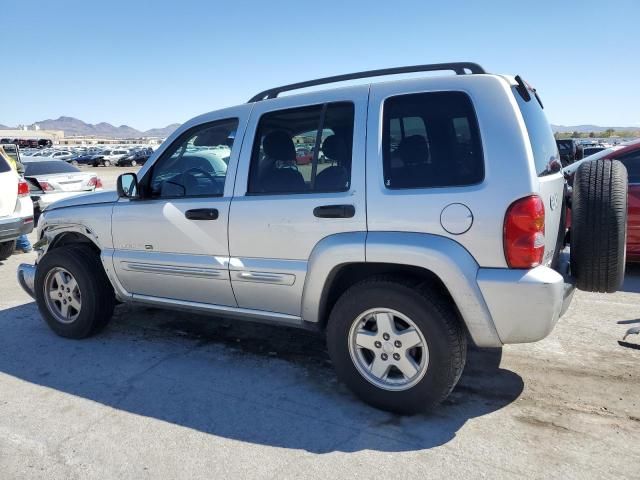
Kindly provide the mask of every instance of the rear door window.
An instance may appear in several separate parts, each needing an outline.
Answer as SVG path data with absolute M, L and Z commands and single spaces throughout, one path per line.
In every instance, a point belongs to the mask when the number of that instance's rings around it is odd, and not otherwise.
M 260 119 L 252 152 L 248 189 L 248 193 L 254 195 L 277 194 L 292 194 L 348 191 L 350 186 L 355 106 L 350 102 L 337 102 L 325 104 L 275 111 L 264 114 Z
M 474 108 L 468 95 L 462 92 L 430 92 L 389 97 L 384 103 L 383 124 L 383 165 L 385 186 L 390 189 L 445 187 L 472 185 L 482 182 L 484 175 L 484 165 L 480 135 Z
M 518 91 L 513 86 L 513 92 L 524 119 L 533 153 L 537 176 L 543 176 L 559 172 L 561 168 L 558 149 L 551 127 L 539 102 L 533 97 L 527 102 Z

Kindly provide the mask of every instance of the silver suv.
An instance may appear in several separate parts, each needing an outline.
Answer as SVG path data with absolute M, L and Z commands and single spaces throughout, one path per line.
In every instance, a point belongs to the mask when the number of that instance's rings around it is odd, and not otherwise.
M 568 307 L 575 285 L 586 290 L 615 291 L 623 278 L 626 204 L 626 170 L 616 161 L 583 167 L 574 183 L 571 237 L 577 247 L 569 253 L 566 216 L 569 200 L 556 145 L 537 92 L 520 78 L 488 74 L 474 63 L 455 63 L 380 70 L 328 78 L 271 89 L 256 95 L 246 104 L 205 114 L 183 124 L 154 154 L 137 175 L 128 172 L 118 179 L 118 190 L 56 202 L 43 213 L 38 228 L 38 264 L 20 266 L 18 276 L 24 288 L 35 297 L 42 316 L 58 335 L 79 339 L 96 333 L 111 319 L 115 300 L 325 331 L 329 352 L 339 377 L 364 401 L 383 409 L 412 414 L 433 407 L 451 392 L 463 371 L 468 340 L 481 348 L 536 341 L 546 337 Z M 284 96 L 282 92 L 357 78 L 448 69 L 455 75 L 377 83 Z

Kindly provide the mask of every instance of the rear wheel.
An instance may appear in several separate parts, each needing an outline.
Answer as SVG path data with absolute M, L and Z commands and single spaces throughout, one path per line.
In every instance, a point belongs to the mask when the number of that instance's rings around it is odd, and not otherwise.
M 130 162 L 130 166 L 134 167 L 138 165 L 137 164 L 136 160 L 131 160 Z
M 329 352 L 339 378 L 361 399 L 378 408 L 404 414 L 413 414 L 431 409 L 447 397 L 457 383 L 465 363 L 466 353 L 466 338 L 453 308 L 438 293 L 391 277 L 382 276 L 363 281 L 353 286 L 338 300 L 331 313 L 327 330 L 327 340 Z
M 624 277 L 626 251 L 627 219 L 627 191 L 628 185 L 626 168 L 621 162 L 613 160 L 596 160 L 582 163 L 575 174 L 572 203 L 571 262 L 571 271 L 576 280 L 576 286 L 583 291 L 615 293 L 622 284 Z
M 15 249 L 15 245 L 16 243 L 14 239 L 13 241 L 5 242 L 0 243 L 0 261 L 8 259 L 13 253 Z
M 111 166 L 111 162 L 108 160 L 104 160 L 103 162 L 103 166 L 108 167 L 110 167 Z
M 47 323 L 54 332 L 63 337 L 79 339 L 93 335 L 102 329 L 111 318 L 115 303 L 114 292 L 107 278 L 98 256 L 91 248 L 84 246 L 69 246 L 56 249 L 47 253 L 38 264 L 35 279 L 35 295 L 39 310 Z

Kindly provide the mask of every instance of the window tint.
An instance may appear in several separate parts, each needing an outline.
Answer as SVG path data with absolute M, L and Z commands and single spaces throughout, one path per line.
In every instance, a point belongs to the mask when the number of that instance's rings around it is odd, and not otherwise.
M 328 104 L 271 112 L 264 115 L 260 119 L 253 147 L 249 179 L 248 194 L 300 193 L 342 191 L 348 190 L 350 185 L 354 116 L 354 104 L 346 102 Z
M 436 187 L 469 185 L 481 182 L 484 176 L 484 168 L 479 131 L 473 107 L 468 96 L 461 92 L 435 92 L 397 96 L 387 99 L 384 104 L 383 125 L 383 160 L 385 185 L 390 189 Z
M 76 173 L 80 171 L 79 169 L 72 165 L 63 161 L 58 160 L 56 161 L 46 161 L 24 162 L 25 172 L 25 176 L 34 176 L 46 174 L 69 173 Z
M 227 167 L 238 124 L 238 119 L 232 119 L 211 123 L 192 129 L 184 134 L 174 142 L 153 167 L 149 188 L 150 197 L 218 196 L 222 196 L 224 189 Z
M 628 182 L 638 184 L 640 183 L 640 151 L 636 151 L 625 155 L 618 158 L 625 166 L 627 168 L 628 176 Z
M 559 157 L 558 148 L 551 128 L 544 112 L 538 101 L 533 96 L 529 101 L 525 101 L 520 93 L 513 86 L 513 92 L 523 116 L 528 133 L 533 152 L 537 175 L 542 176 L 552 174 L 560 171 L 561 166 Z

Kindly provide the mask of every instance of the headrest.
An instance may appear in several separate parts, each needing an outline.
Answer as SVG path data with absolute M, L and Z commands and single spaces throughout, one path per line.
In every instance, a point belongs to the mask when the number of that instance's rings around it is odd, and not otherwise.
M 290 136 L 285 132 L 281 130 L 277 130 L 270 133 L 264 137 L 262 144 L 265 155 L 273 160 L 276 160 L 284 162 L 294 162 L 296 158 L 295 146 Z
M 199 132 L 193 143 L 195 147 L 196 146 L 203 146 L 214 147 L 220 145 L 228 145 L 228 142 L 230 134 L 229 130 L 227 128 L 219 127 L 213 127 L 200 132 Z
M 325 139 L 322 145 L 322 150 L 325 156 L 339 164 L 345 164 L 349 158 L 350 153 L 346 144 L 340 136 L 336 135 L 331 135 Z
M 429 148 L 426 139 L 420 135 L 413 135 L 405 138 L 399 144 L 397 152 L 402 160 L 405 164 L 422 164 L 427 162 L 429 155 Z

